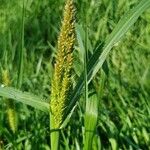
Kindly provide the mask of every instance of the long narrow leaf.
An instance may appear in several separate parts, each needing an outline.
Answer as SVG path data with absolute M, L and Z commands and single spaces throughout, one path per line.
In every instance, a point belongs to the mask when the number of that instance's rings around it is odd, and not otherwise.
M 18 54 L 19 52 L 19 62 L 18 71 L 18 75 L 17 88 L 21 88 L 23 75 L 23 70 L 24 56 L 23 58 L 24 54 L 24 26 L 25 12 L 24 0 L 23 1 L 22 16 L 21 25 L 21 29 L 20 42 L 21 40 L 20 44 L 20 48 Z
M 85 137 L 84 146 L 84 150 L 91 150 L 92 148 L 92 146 L 94 134 L 96 131 L 96 127 L 98 115 L 98 102 L 97 95 L 95 94 L 91 96 L 86 103 L 86 108 L 87 106 L 85 114 Z
M 31 93 L 23 92 L 22 92 L 11 87 L 0 87 L 0 96 L 12 99 L 23 103 L 27 105 L 29 105 L 40 110 L 47 112 L 49 111 L 49 104 L 45 102 L 43 101 L 45 100 L 39 99 L 41 98 L 36 96 L 29 94 Z
M 88 70 L 87 68 L 88 73 L 87 75 L 88 79 L 88 83 L 91 81 L 98 71 L 102 66 L 108 55 L 113 46 L 122 38 L 129 29 L 136 21 L 141 14 L 149 7 L 150 7 L 150 0 L 142 0 L 137 6 L 130 11 L 124 15 L 117 25 L 113 31 L 108 37 L 103 48 L 103 52 L 101 54 L 100 52 L 101 48 L 101 44 L 98 46 L 88 63 Z M 70 103 L 66 111 L 66 117 L 71 110 L 80 96 L 82 88 L 83 88 L 84 84 L 84 72 L 80 77 L 80 78 L 76 86 L 70 99 Z

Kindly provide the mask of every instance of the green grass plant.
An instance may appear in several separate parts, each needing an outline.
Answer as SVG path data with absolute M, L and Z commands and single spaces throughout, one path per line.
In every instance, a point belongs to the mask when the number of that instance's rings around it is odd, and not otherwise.
M 64 149 L 70 150 L 77 149 L 93 150 L 104 149 L 127 149 L 131 150 L 136 149 L 150 149 L 150 104 L 149 100 L 150 94 L 150 81 L 149 77 L 150 73 L 149 49 L 150 31 L 149 18 L 150 8 L 150 0 L 144 0 L 140 1 L 136 0 L 131 1 L 127 0 L 116 1 L 112 0 L 99 1 L 95 0 L 83 0 L 85 1 L 74 0 L 76 16 L 76 23 L 71 19 L 73 22 L 70 33 L 68 23 L 68 16 L 64 24 L 62 17 L 63 11 L 66 1 L 42 0 L 44 1 L 20 0 L 15 0 L 11 2 L 7 0 L 0 2 L 0 86 L 0 149 L 18 149 L 16 150 L 45 149 L 49 150 Z M 14 103 L 16 107 L 18 119 L 18 130 L 13 134 L 6 118 L 6 111 L 7 105 L 5 102 L 6 99 Z M 3 81 L 3 72 L 4 68 L 9 71 L 11 79 L 11 85 L 5 85 Z M 73 6 L 68 5 L 70 15 Z M 72 38 L 70 43 L 68 38 L 68 37 Z M 72 3 L 72 1 L 67 0 L 68 3 Z M 64 13 L 64 19 L 67 14 Z

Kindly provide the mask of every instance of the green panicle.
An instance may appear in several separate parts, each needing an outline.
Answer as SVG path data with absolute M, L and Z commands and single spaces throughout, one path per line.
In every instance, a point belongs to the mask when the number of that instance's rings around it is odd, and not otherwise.
M 8 99 L 6 99 L 6 107 L 7 107 L 6 109 L 8 121 L 10 128 L 14 134 L 17 130 L 17 118 L 16 114 L 17 116 L 15 109 L 15 105 L 13 101 L 14 100 Z M 2 79 L 3 83 L 5 86 L 9 86 L 11 83 L 9 76 L 9 74 L 7 70 L 3 70 L 2 75 Z
M 63 120 L 64 111 L 66 107 L 69 93 L 71 86 L 72 86 L 71 81 L 71 74 L 73 57 L 72 55 L 75 38 L 75 12 L 73 2 L 72 0 L 67 0 L 65 7 L 64 14 L 64 18 L 62 22 L 62 25 L 59 37 L 58 38 L 58 48 L 56 60 L 55 67 L 54 75 L 52 83 L 51 96 L 50 109 L 54 119 L 54 128 L 59 128 Z

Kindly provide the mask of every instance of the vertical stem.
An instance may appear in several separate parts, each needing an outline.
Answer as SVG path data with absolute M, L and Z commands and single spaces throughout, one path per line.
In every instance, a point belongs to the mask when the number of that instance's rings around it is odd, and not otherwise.
M 21 28 L 21 44 L 20 49 L 21 47 L 19 54 L 19 65 L 18 69 L 19 67 L 18 71 L 18 75 L 17 88 L 21 88 L 23 75 L 23 61 L 24 47 L 24 21 L 25 11 L 24 4 L 24 0 L 23 1 L 22 15 Z
M 51 150 L 58 150 L 59 144 L 59 137 L 60 131 L 55 129 L 54 128 L 55 124 L 54 126 L 54 119 L 52 114 L 50 112 L 50 136 Z
M 87 29 L 87 14 L 85 17 L 85 27 L 84 25 L 85 29 L 85 33 L 84 42 L 85 51 L 84 55 L 85 53 L 84 58 L 84 82 L 85 86 L 84 84 L 85 88 L 85 94 L 84 92 L 85 96 L 85 107 L 84 122 L 84 128 L 85 126 L 84 135 L 84 150 L 87 150 L 89 145 L 89 143 L 87 146 L 87 139 L 88 141 L 86 134 L 87 136 L 86 129 L 86 123 L 87 119 L 86 121 L 86 116 L 88 109 L 88 84 L 87 79 L 88 81 L 87 76 L 87 66 L 88 56 L 87 41 L 88 32 Z

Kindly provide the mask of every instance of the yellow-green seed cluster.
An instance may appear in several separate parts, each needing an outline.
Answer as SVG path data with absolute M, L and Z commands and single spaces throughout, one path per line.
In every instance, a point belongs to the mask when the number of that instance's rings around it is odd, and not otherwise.
M 3 83 L 5 86 L 9 86 L 10 84 L 9 74 L 7 70 L 3 70 L 2 75 L 2 79 Z
M 72 0 L 67 0 L 65 7 L 64 14 L 64 18 L 62 22 L 62 25 L 60 33 L 58 40 L 58 49 L 55 67 L 54 78 L 53 76 L 51 95 L 51 100 L 50 104 L 51 114 L 53 115 L 54 121 L 54 126 L 55 128 L 59 128 L 62 122 L 64 113 L 64 109 L 68 106 L 66 106 L 68 97 L 69 91 L 71 87 L 71 77 L 72 61 L 73 59 L 72 54 L 75 38 L 74 27 L 75 29 L 75 21 L 74 16 L 75 12 L 73 2 Z
M 8 122 L 11 130 L 12 130 L 13 133 L 15 133 L 17 129 L 17 119 L 16 115 L 15 106 L 14 102 L 10 99 L 6 99 L 7 113 Z M 11 83 L 9 76 L 9 74 L 7 70 L 3 70 L 2 75 L 2 79 L 3 83 L 5 86 L 9 86 Z

